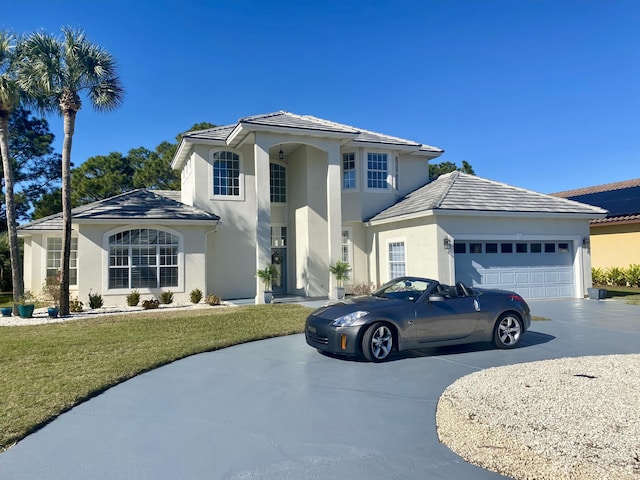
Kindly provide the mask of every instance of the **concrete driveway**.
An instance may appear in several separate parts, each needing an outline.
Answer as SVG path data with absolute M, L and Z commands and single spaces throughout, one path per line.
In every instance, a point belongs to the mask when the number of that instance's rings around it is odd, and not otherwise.
M 414 351 L 395 356 L 392 361 L 380 365 L 325 357 L 306 345 L 302 335 L 267 340 L 194 356 L 136 377 L 73 409 L 0 455 L 0 479 L 26 479 L 290 479 L 495 479 L 504 477 L 468 464 L 437 441 L 435 410 L 439 396 L 446 387 L 460 377 L 488 367 L 560 357 L 628 353 L 640 353 L 640 308 L 617 301 L 558 300 L 531 302 L 533 314 L 553 319 L 545 322 L 534 322 L 521 347 L 511 351 L 497 350 L 481 345 Z

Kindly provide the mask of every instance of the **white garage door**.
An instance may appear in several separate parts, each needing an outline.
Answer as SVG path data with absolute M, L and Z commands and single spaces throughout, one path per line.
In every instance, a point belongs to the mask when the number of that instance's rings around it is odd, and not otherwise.
M 527 299 L 554 298 L 570 298 L 574 296 L 573 260 L 570 243 L 562 241 L 523 242 L 499 241 L 459 241 L 454 242 L 456 280 L 474 286 L 505 289 L 515 291 Z

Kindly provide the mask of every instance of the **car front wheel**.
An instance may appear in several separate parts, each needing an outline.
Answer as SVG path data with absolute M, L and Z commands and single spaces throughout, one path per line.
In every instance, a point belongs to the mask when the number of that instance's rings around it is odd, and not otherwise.
M 495 325 L 493 342 L 497 348 L 506 348 L 504 349 L 514 348 L 519 342 L 523 333 L 522 322 L 518 315 L 511 313 L 502 314 Z
M 364 356 L 368 361 L 377 362 L 381 362 L 388 358 L 393 347 L 393 334 L 390 328 L 386 325 L 382 323 L 375 323 L 364 334 L 362 342 L 362 351 Z

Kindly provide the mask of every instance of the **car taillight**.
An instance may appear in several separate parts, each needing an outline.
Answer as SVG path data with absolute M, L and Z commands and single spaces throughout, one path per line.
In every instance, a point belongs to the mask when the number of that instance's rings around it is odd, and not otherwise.
M 525 300 L 520 295 L 516 294 L 512 294 L 511 296 L 510 294 L 510 299 L 513 300 L 520 302 L 525 303 Z

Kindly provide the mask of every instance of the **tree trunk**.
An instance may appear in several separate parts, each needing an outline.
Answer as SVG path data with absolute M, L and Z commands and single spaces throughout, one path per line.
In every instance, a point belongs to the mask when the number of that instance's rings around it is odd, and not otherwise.
M 61 274 L 60 295 L 60 316 L 65 316 L 69 315 L 70 295 L 70 265 L 71 243 L 71 188 L 70 173 L 72 141 L 74 132 L 76 114 L 77 110 L 67 109 L 63 109 L 64 121 L 64 136 L 62 152 L 62 185 L 63 229 L 62 256 Z
M 11 269 L 12 271 L 13 305 L 14 315 L 17 314 L 17 307 L 20 297 L 23 293 L 22 270 L 20 254 L 17 233 L 17 227 L 14 198 L 13 175 L 12 165 L 10 157 L 8 138 L 9 138 L 9 112 L 3 111 L 0 114 L 0 151 L 2 158 L 5 188 L 6 210 L 7 224 L 10 248 Z

